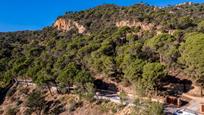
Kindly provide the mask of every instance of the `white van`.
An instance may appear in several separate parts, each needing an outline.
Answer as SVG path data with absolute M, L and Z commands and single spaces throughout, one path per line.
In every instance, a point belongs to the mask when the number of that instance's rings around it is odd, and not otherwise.
M 199 115 L 197 113 L 191 110 L 187 109 L 179 109 L 181 110 L 177 110 L 177 111 L 172 114 L 174 115 Z

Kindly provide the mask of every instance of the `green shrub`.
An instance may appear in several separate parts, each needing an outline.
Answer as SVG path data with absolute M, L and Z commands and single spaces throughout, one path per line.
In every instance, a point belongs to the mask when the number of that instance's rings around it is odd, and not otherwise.
M 26 103 L 27 107 L 29 107 L 30 110 L 34 112 L 34 111 L 38 111 L 39 112 L 45 107 L 46 101 L 45 101 L 43 96 L 42 95 L 40 91 L 35 91 L 31 93 L 27 99 Z
M 7 110 L 5 115 L 16 115 L 17 111 L 17 108 L 13 107 L 9 107 L 8 110 Z

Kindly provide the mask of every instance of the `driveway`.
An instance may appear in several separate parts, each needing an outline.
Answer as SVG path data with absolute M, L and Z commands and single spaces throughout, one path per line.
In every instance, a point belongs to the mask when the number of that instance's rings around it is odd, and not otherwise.
M 179 109 L 188 109 L 195 112 L 199 115 L 204 115 L 200 113 L 200 109 L 201 105 L 200 104 L 204 102 L 204 98 L 202 97 L 195 97 L 190 95 L 184 94 L 181 96 L 186 97 L 190 99 L 189 103 L 184 106 L 180 107 L 182 108 L 178 108 L 174 105 L 171 105 L 165 106 L 165 110 L 164 110 L 167 115 L 174 112 Z

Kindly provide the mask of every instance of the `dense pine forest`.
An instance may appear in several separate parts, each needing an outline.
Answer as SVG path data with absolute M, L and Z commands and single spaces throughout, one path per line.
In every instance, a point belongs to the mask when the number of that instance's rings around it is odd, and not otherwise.
M 201 87 L 204 87 L 204 4 L 194 4 L 185 4 L 174 6 L 170 6 L 162 8 L 143 4 L 138 4 L 127 7 L 112 5 L 103 5 L 91 9 L 78 12 L 68 12 L 61 16 L 57 19 L 71 20 L 83 25 L 86 31 L 80 34 L 75 28 L 66 31 L 62 31 L 51 25 L 40 30 L 36 31 L 25 31 L 0 33 L 0 87 L 4 87 L 9 84 L 11 80 L 15 78 L 22 79 L 31 79 L 40 86 L 52 84 L 55 84 L 63 90 L 64 87 L 70 87 L 74 85 L 78 87 L 78 92 L 88 96 L 90 95 L 90 89 L 94 88 L 95 74 L 104 74 L 106 78 L 119 83 L 123 82 L 136 87 L 136 90 L 141 91 L 146 94 L 153 93 L 160 87 L 162 80 L 168 77 L 171 71 L 178 71 L 184 73 L 186 78 L 191 80 Z M 131 24 L 120 24 L 121 21 Z M 138 24 L 140 26 L 134 26 Z

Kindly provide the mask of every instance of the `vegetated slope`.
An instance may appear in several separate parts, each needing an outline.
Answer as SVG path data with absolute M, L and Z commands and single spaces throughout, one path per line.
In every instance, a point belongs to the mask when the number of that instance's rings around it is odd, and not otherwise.
M 95 31 L 103 29 L 107 27 L 114 26 L 117 21 L 126 20 L 136 20 L 139 22 L 143 22 L 150 23 L 158 25 L 162 25 L 164 28 L 171 29 L 185 29 L 190 27 L 188 26 L 193 26 L 194 24 L 199 22 L 203 17 L 203 4 L 194 4 L 190 5 L 186 4 L 177 6 L 173 6 L 162 8 L 160 8 L 143 4 L 138 4 L 128 7 L 122 7 L 114 5 L 107 5 L 99 6 L 95 8 L 89 10 L 78 12 L 68 12 L 63 16 L 61 16 L 58 18 L 71 19 L 78 22 L 83 25 L 89 30 Z
M 125 81 L 136 87 L 137 90 L 143 91 L 146 89 L 144 93 L 153 92 L 160 87 L 160 80 L 166 77 L 168 68 L 176 68 L 188 74 L 190 78 L 198 81 L 202 86 L 203 82 L 203 63 L 202 58 L 197 57 L 204 57 L 204 45 L 203 41 L 204 37 L 204 25 L 203 21 L 204 17 L 204 4 L 186 4 L 161 8 L 151 6 L 143 4 L 138 4 L 128 7 L 123 7 L 112 5 L 105 5 L 79 12 L 69 12 L 57 19 L 64 19 L 64 22 L 69 21 L 69 23 L 62 23 L 45 28 L 39 31 L 28 31 L 9 33 L 0 33 L 0 85 L 3 87 L 8 84 L 11 79 L 16 77 L 23 79 L 30 78 L 39 85 L 48 85 L 52 83 L 56 84 L 63 89 L 67 86 L 75 85 L 79 87 L 78 92 L 86 96 L 93 96 L 93 87 L 94 73 L 103 73 L 108 77 L 118 82 Z M 79 31 L 82 26 L 84 31 Z
M 131 112 L 129 111 L 126 112 L 126 110 L 130 110 L 114 103 L 106 101 L 100 101 L 91 102 L 84 100 L 78 98 L 77 95 L 71 95 L 73 94 L 67 95 L 61 95 L 57 94 L 51 95 L 50 94 L 47 89 L 40 89 L 35 86 L 30 85 L 28 86 L 20 84 L 16 87 L 11 89 L 7 94 L 7 96 L 4 102 L 0 106 L 0 114 L 3 115 L 27 115 L 34 114 L 49 115 L 53 114 L 54 115 L 91 115 L 98 114 L 102 115 L 113 114 L 119 114 L 117 115 L 124 114 L 128 114 Z

